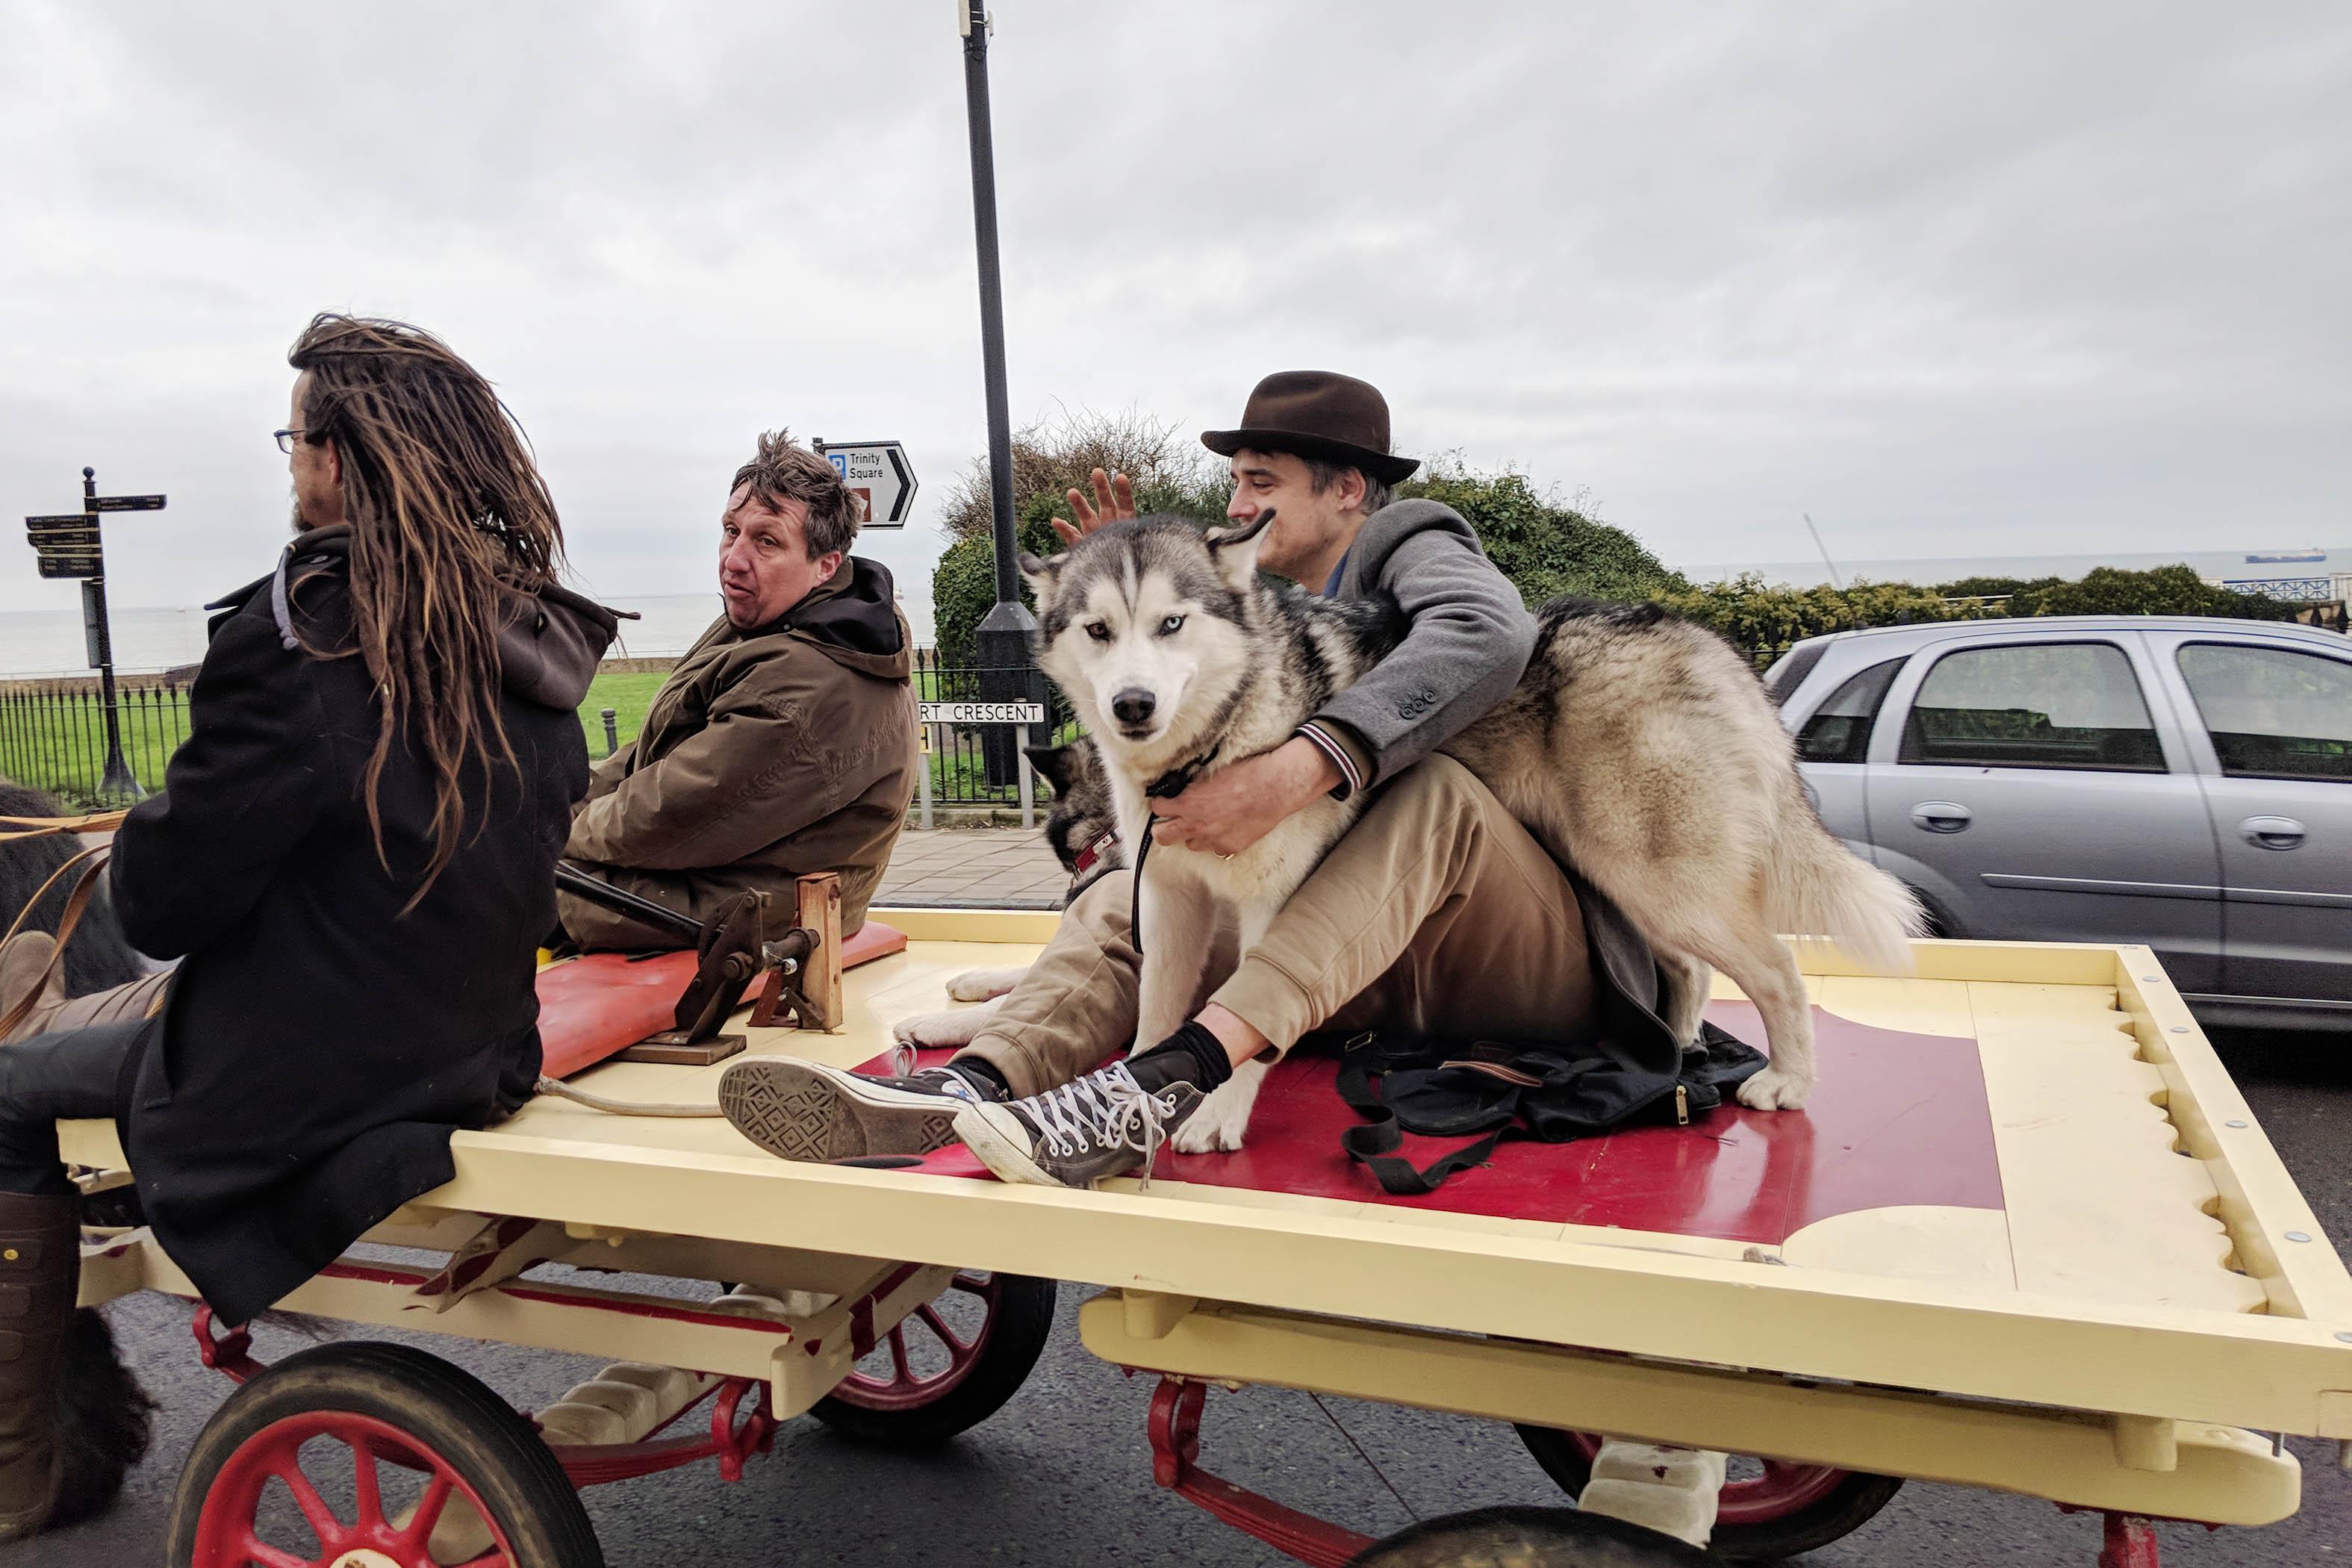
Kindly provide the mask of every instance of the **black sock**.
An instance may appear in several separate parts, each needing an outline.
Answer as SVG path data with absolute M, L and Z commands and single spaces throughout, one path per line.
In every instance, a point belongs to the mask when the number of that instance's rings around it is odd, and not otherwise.
M 1157 1045 L 1131 1056 L 1127 1063 L 1129 1072 L 1148 1092 L 1155 1092 L 1179 1081 L 1192 1084 L 1206 1094 L 1231 1078 L 1234 1068 L 1224 1047 L 1202 1024 L 1193 1020 Z
M 950 1061 L 948 1068 L 965 1079 L 988 1098 L 1002 1102 L 1013 1099 L 1009 1082 L 994 1065 L 980 1058 L 964 1058 Z

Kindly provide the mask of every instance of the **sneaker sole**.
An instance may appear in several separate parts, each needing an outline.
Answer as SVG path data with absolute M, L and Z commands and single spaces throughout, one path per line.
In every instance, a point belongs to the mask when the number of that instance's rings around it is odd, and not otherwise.
M 730 1066 L 722 1076 L 717 1099 L 723 1114 L 740 1132 L 766 1151 L 786 1160 L 818 1163 L 872 1155 L 920 1155 L 956 1142 L 955 1113 L 961 1102 L 935 1096 L 908 1094 L 843 1083 L 846 1075 L 806 1062 L 778 1058 L 757 1058 Z
M 1071 1184 L 1055 1178 L 1035 1163 L 1031 1148 L 1016 1120 L 1014 1133 L 1007 1134 L 988 1112 L 1002 1107 L 977 1105 L 964 1106 L 955 1117 L 951 1136 L 963 1142 L 971 1153 L 1002 1181 L 1017 1184 L 1028 1184 L 1071 1189 Z M 1013 1120 L 1008 1110 L 1006 1120 Z

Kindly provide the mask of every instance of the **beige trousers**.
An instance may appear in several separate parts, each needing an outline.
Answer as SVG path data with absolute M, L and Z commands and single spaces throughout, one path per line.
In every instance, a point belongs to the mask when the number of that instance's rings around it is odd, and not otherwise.
M 1472 774 L 1451 758 L 1433 755 L 1381 787 L 1363 815 L 1287 901 L 1257 944 L 1208 995 L 1266 1036 L 1283 1052 L 1309 1032 L 1381 1026 L 1402 1034 L 1520 1040 L 1569 1039 L 1588 1018 L 1595 991 L 1582 914 L 1569 882 L 1548 854 Z M 1045 950 L 962 1054 L 988 1061 L 1024 1098 L 1069 1081 L 1135 1044 L 1140 960 L 1129 938 L 1132 877 L 1123 870 L 1100 879 L 1071 905 Z

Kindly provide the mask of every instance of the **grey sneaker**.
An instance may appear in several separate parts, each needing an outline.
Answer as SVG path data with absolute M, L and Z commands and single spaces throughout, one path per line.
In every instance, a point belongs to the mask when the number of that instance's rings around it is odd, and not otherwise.
M 999 1179 L 1021 1184 L 1080 1187 L 1140 1168 L 1148 1181 L 1157 1152 L 1206 1098 L 1194 1085 L 1181 1082 L 1147 1093 L 1122 1063 L 1115 1063 L 1062 1087 L 1028 1099 L 1002 1102 L 976 1100 L 957 1110 L 952 1131 Z
M 952 1118 L 960 1106 L 982 1101 L 987 1092 L 961 1074 L 942 1066 L 891 1077 L 867 1076 L 802 1060 L 779 1058 L 754 1058 L 731 1064 L 721 1076 L 718 1094 L 719 1107 L 733 1126 L 759 1146 L 786 1160 L 820 1163 L 874 1155 L 920 1155 L 955 1141 Z

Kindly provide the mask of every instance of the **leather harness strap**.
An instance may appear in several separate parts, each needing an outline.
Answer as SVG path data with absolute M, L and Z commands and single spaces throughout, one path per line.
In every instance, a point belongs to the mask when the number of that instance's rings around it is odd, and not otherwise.
M 1144 789 L 1145 800 L 1169 798 L 1182 793 L 1212 764 L 1220 748 L 1213 746 L 1209 752 L 1160 775 Z M 1139 957 L 1143 952 L 1140 916 L 1140 893 L 1144 867 L 1152 845 L 1155 817 L 1148 811 L 1137 851 L 1131 886 L 1130 943 Z

